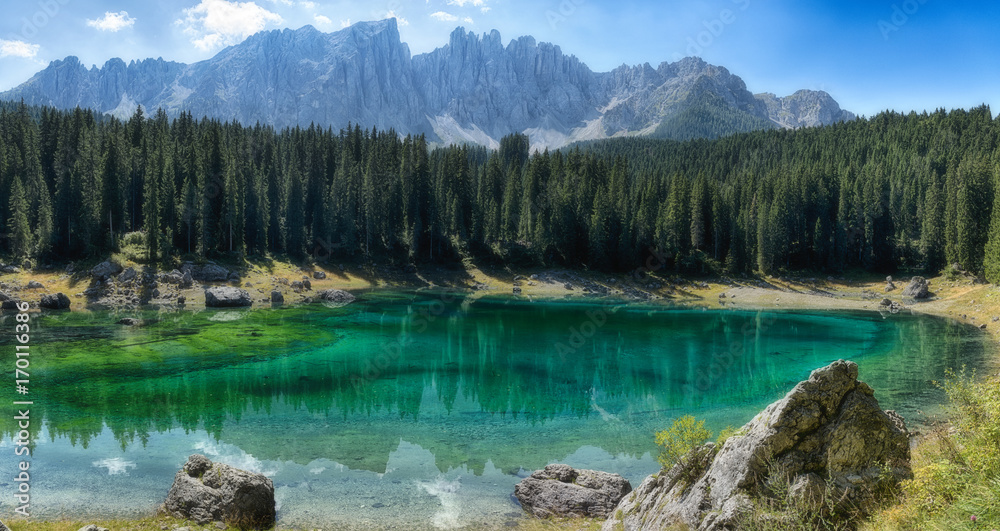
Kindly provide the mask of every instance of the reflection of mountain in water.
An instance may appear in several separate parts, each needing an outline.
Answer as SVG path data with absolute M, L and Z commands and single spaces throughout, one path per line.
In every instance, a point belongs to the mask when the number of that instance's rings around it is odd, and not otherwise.
M 261 332 L 271 336 L 311 329 L 322 342 L 280 355 L 246 359 L 226 350 L 225 341 L 217 342 L 214 352 L 188 352 L 170 359 L 168 372 L 159 364 L 66 372 L 52 362 L 38 381 L 34 419 L 44 414 L 50 434 L 85 445 L 107 425 L 123 447 L 148 441 L 149 434 L 180 426 L 189 431 L 203 429 L 217 439 L 237 445 L 260 459 L 308 463 L 320 457 L 357 469 L 385 472 L 387 459 L 403 438 L 433 453 L 442 470 L 464 466 L 481 474 L 487 460 L 506 472 L 541 467 L 554 455 L 568 455 L 583 446 L 602 448 L 611 454 L 642 455 L 652 449 L 652 433 L 683 412 L 706 417 L 718 427 L 743 422 L 814 368 L 845 356 L 861 363 L 862 378 L 872 384 L 884 406 L 911 411 L 940 398 L 928 383 L 941 377 L 945 368 L 977 363 L 983 344 L 968 328 L 938 319 L 900 316 L 884 321 L 877 315 L 805 314 L 686 310 L 487 300 L 441 300 L 427 294 L 391 300 L 373 294 L 368 301 L 339 310 L 315 308 L 285 310 Z M 199 335 L 223 336 L 240 322 L 215 322 L 200 318 Z M 46 343 L 47 350 L 74 349 L 80 343 Z M 97 335 L 106 335 L 101 326 L 91 325 Z

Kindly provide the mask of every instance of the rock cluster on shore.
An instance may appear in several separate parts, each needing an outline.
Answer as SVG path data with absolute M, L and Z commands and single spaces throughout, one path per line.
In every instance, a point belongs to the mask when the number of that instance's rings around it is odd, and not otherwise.
M 735 529 L 753 517 L 754 508 L 761 500 L 802 507 L 819 514 L 835 506 L 862 512 L 877 495 L 911 475 L 909 437 L 902 418 L 894 412 L 881 410 L 871 387 L 857 380 L 858 368 L 855 363 L 841 360 L 812 373 L 809 379 L 800 383 L 783 398 L 767 407 L 719 448 L 710 443 L 695 449 L 670 470 L 648 477 L 635 491 L 620 502 L 601 530 L 658 530 L 680 525 L 700 530 Z M 785 499 L 775 500 L 776 493 L 784 493 Z
M 558 516 L 606 518 L 623 497 L 632 491 L 631 484 L 620 475 L 590 470 L 577 470 L 565 464 L 547 465 L 544 470 L 535 471 L 531 476 L 521 481 L 515 488 L 515 495 L 524 509 L 538 517 Z

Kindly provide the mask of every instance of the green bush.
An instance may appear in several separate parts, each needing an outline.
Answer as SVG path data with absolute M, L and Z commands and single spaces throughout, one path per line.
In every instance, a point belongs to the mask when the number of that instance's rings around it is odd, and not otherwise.
M 656 433 L 655 441 L 660 448 L 660 453 L 657 458 L 661 465 L 666 468 L 671 468 L 693 449 L 703 444 L 712 437 L 712 433 L 704 427 L 704 421 L 698 421 L 692 416 L 688 415 L 675 419 L 670 429 Z

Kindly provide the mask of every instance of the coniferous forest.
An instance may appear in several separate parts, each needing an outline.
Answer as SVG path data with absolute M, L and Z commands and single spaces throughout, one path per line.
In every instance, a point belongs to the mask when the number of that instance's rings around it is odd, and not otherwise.
M 85 110 L 63 111 L 5 103 L 0 116 L 0 254 L 49 262 L 96 258 L 114 252 L 125 238 L 141 238 L 147 259 L 155 261 L 174 256 L 207 257 L 287 255 L 296 259 L 367 260 L 401 264 L 471 260 L 518 265 L 554 265 L 620 272 L 645 264 L 652 253 L 667 257 L 667 268 L 684 274 L 794 271 L 936 271 L 953 262 L 1000 283 L 1000 208 L 993 208 L 1000 179 L 999 124 L 988 107 L 927 114 L 883 113 L 873 118 L 797 131 L 765 130 L 712 140 L 613 139 L 551 152 L 535 153 L 524 135 L 504 137 L 497 150 L 465 146 L 430 148 L 426 139 L 349 125 L 343 131 L 316 127 L 281 130 L 201 119 L 185 114 L 171 121 L 162 110 L 148 117 L 140 110 L 126 122 Z

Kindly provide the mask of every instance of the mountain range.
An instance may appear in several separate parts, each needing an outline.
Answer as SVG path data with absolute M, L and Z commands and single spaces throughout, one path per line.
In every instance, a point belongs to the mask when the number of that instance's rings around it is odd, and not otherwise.
M 644 135 L 678 139 L 718 136 L 757 129 L 810 127 L 855 119 L 825 92 L 804 90 L 787 97 L 750 93 L 742 79 L 723 68 L 693 57 L 658 65 L 621 66 L 608 73 L 594 72 L 574 56 L 564 54 L 560 48 L 525 35 L 504 45 L 497 30 L 478 36 L 459 27 L 452 33 L 448 44 L 431 52 L 414 56 L 400 38 L 395 19 L 360 23 L 334 33 L 323 33 L 312 27 L 260 32 L 206 60 L 189 65 L 155 58 L 127 63 L 117 58 L 87 69 L 75 56 L 56 61 L 16 88 L 0 94 L 0 98 L 67 109 L 81 106 L 120 117 L 130 117 L 140 105 L 147 111 L 163 108 L 172 117 L 183 111 L 246 124 L 264 123 L 280 127 L 315 124 L 340 128 L 352 123 L 410 134 L 426 134 L 433 143 L 469 142 L 494 147 L 503 136 L 517 132 L 528 134 L 533 146 L 557 148 L 578 141 L 630 135 Z

